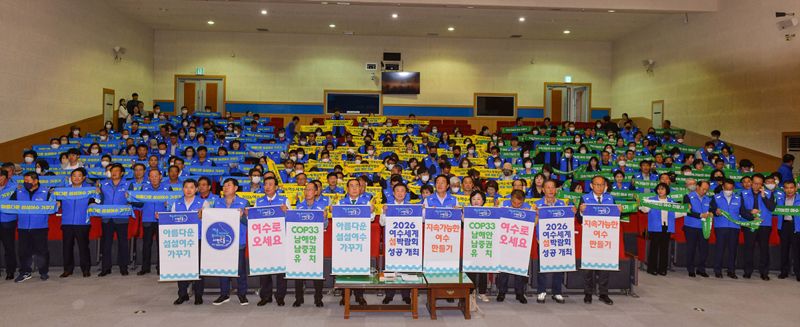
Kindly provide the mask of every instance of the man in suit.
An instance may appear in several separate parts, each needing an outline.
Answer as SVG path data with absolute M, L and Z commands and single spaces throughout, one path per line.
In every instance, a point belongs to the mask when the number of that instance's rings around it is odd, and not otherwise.
M 584 303 L 591 304 L 592 300 L 592 295 L 595 290 L 595 284 L 597 284 L 599 291 L 599 300 L 608 305 L 613 305 L 613 302 L 608 295 L 609 271 L 584 269 Z M 591 186 L 592 192 L 582 196 L 579 207 L 581 214 L 585 211 L 587 204 L 614 204 L 614 197 L 605 192 L 607 188 L 607 180 L 601 176 L 594 176 L 591 181 Z M 583 219 L 583 215 L 577 215 L 578 223 L 582 225 Z

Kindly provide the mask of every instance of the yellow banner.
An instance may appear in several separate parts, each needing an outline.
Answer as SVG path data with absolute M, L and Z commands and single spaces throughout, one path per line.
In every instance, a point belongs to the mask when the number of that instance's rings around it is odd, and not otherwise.
M 251 206 L 255 205 L 257 199 L 262 197 L 265 195 L 261 193 L 247 192 L 237 192 L 236 195 L 247 200 Z M 221 192 L 220 193 L 221 198 L 223 196 Z
M 300 128 L 300 132 L 305 133 L 315 133 L 318 128 L 322 130 L 323 133 L 332 131 L 332 126 L 330 125 L 301 125 Z
M 325 121 L 325 125 L 328 126 L 352 126 L 353 121 L 348 119 L 346 120 L 340 120 L 326 119 Z
M 429 125 L 431 121 L 427 120 L 423 120 L 415 119 L 414 120 L 410 119 L 402 119 L 397 122 L 401 125 Z

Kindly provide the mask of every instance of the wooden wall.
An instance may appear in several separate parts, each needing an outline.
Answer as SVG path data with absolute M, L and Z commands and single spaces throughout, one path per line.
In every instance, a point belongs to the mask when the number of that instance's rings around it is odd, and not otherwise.
M 102 128 L 104 123 L 102 114 L 72 123 L 59 126 L 58 127 L 42 131 L 6 142 L 0 144 L 0 161 L 5 162 L 11 162 L 18 163 L 22 161 L 22 154 L 25 149 L 29 149 L 32 145 L 39 144 L 49 144 L 50 139 L 54 137 L 59 137 L 68 133 L 71 126 L 79 126 L 82 133 L 97 131 Z M 18 128 L 24 128 L 22 125 Z

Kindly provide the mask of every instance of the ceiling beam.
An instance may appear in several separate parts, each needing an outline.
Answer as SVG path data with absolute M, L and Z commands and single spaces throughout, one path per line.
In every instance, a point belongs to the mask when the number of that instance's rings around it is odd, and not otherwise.
M 599 11 L 614 10 L 622 12 L 682 13 L 687 12 L 713 12 L 718 10 L 718 0 L 593 0 L 362 0 L 352 1 L 341 0 L 337 1 L 327 1 L 330 5 L 345 4 L 419 6 L 492 8 L 517 9 L 539 9 L 586 10 Z M 306 1 L 310 2 L 321 2 L 319 1 Z

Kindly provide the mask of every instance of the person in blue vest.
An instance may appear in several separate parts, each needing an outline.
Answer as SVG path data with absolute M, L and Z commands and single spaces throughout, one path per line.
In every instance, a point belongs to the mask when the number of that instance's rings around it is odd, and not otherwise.
M 634 175 L 634 179 L 640 180 L 653 181 L 658 180 L 658 175 L 652 172 L 652 165 L 653 163 L 649 160 L 642 160 L 639 164 L 640 172 Z M 636 188 L 637 191 L 643 193 L 651 191 L 642 187 L 638 187 L 640 188 Z
M 318 184 L 312 182 L 306 184 L 303 194 L 304 197 L 302 201 L 297 201 L 296 209 L 301 210 L 326 210 L 328 204 L 321 201 L 317 200 L 317 194 L 319 191 Z M 306 280 L 302 279 L 295 279 L 295 301 L 292 306 L 295 307 L 300 307 L 304 302 L 304 288 Z M 320 279 L 313 280 L 314 294 L 314 302 L 316 307 L 323 307 L 322 297 L 323 299 L 323 286 L 324 280 Z M 328 220 L 324 219 L 324 229 L 327 229 L 328 225 Z
M 394 183 L 392 189 L 393 191 L 391 200 L 387 200 L 386 204 L 397 205 L 409 204 L 408 196 L 408 187 L 402 183 Z M 388 304 L 392 302 L 397 290 L 395 289 L 387 289 L 384 298 L 382 301 L 383 304 Z M 405 289 L 400 291 L 403 302 L 407 304 L 411 304 L 411 295 L 410 290 Z M 382 227 L 386 226 L 385 215 L 381 215 L 379 222 Z M 387 208 L 385 204 L 383 212 L 386 212 Z
M 101 271 L 97 276 L 102 277 L 111 274 L 112 264 L 112 248 L 114 240 L 114 233 L 117 237 L 117 263 L 119 267 L 121 276 L 128 276 L 129 253 L 128 232 L 129 215 L 118 215 L 120 216 L 106 217 L 102 218 L 103 233 L 102 242 L 102 266 Z M 125 172 L 124 168 L 121 164 L 115 163 L 110 165 L 110 178 L 103 181 L 98 184 L 98 196 L 97 203 L 104 205 L 127 205 L 127 192 L 131 187 L 130 182 L 122 179 Z
M 795 216 L 789 215 L 782 215 L 778 217 L 778 230 L 780 238 L 780 270 L 779 279 L 783 279 L 787 278 L 789 274 L 789 270 L 792 259 L 791 255 L 793 251 L 797 251 L 796 245 L 792 244 L 792 240 L 794 232 L 794 225 L 799 218 L 800 220 L 800 215 Z M 800 199 L 797 198 L 797 183 L 793 180 L 788 180 L 783 183 L 784 192 L 776 198 L 777 205 L 784 206 L 800 206 Z M 796 268 L 795 272 L 800 282 L 800 275 Z
M 197 190 L 198 184 L 196 180 L 190 178 L 183 181 L 183 190 L 184 196 L 171 204 L 169 210 L 171 212 L 198 212 L 198 217 L 202 219 L 202 209 L 209 208 L 211 204 L 197 196 Z M 178 281 L 178 297 L 172 304 L 179 305 L 184 303 L 189 300 L 188 289 L 191 284 L 195 298 L 194 305 L 203 305 L 204 281 L 202 277 L 196 281 Z M 198 233 L 198 243 L 201 239 Z
M 16 238 L 17 220 L 17 215 L 4 213 L 0 212 L 0 242 L 3 248 L 6 274 L 6 280 L 13 280 L 15 276 L 15 272 L 17 267 Z M 5 169 L 0 169 L 0 200 L 8 200 L 14 195 L 18 188 L 18 184 L 10 178 L 10 173 Z
M 496 300 L 502 303 L 505 299 L 505 295 L 508 291 L 509 283 L 512 279 L 517 301 L 523 304 L 527 303 L 525 292 L 528 281 L 528 276 L 522 276 L 514 275 L 507 273 L 498 273 L 496 276 L 496 281 L 498 292 Z M 502 204 L 502 207 L 530 210 L 532 209 L 530 205 L 524 202 L 525 198 L 525 194 L 523 190 L 516 189 L 511 192 L 509 200 L 505 200 Z
M 255 205 L 256 207 L 280 205 L 284 212 L 288 210 L 290 206 L 290 202 L 285 196 L 277 194 L 278 184 L 277 179 L 273 176 L 269 176 L 264 179 L 264 196 L 257 199 Z M 259 295 L 260 299 L 256 306 L 263 306 L 272 302 L 273 288 L 273 274 L 263 275 L 259 277 L 260 287 Z M 276 292 L 275 299 L 278 306 L 285 306 L 284 298 L 286 294 L 287 286 L 284 273 L 275 274 Z
M 559 161 L 559 170 L 565 172 L 572 172 L 578 168 L 579 164 L 577 159 L 573 157 L 573 150 L 570 146 L 564 149 L 562 158 Z M 568 178 L 572 178 L 572 174 L 567 174 L 565 175 L 559 175 L 559 180 L 564 181 Z
M 332 133 L 335 137 L 344 136 L 345 132 L 345 127 L 341 126 L 337 126 L 333 127 Z M 341 112 L 337 109 L 336 109 L 333 116 L 332 115 L 331 120 L 344 120 L 344 117 L 339 113 Z
M 207 167 L 212 167 L 216 165 L 212 160 L 208 158 L 208 150 L 206 146 L 199 146 L 197 149 L 197 156 L 191 163 L 192 166 Z
M 222 185 L 222 191 L 223 197 L 217 201 L 211 206 L 214 208 L 234 208 L 239 209 L 241 214 L 240 223 L 239 249 L 238 262 L 238 277 L 236 278 L 237 288 L 237 296 L 241 305 L 248 305 L 249 302 L 246 296 L 247 290 L 247 281 L 248 275 L 247 262 L 245 256 L 247 245 L 247 220 L 244 209 L 250 205 L 247 200 L 236 195 L 239 186 L 237 180 L 232 178 L 227 178 Z M 211 304 L 216 305 L 220 305 L 229 301 L 230 287 L 230 278 L 226 277 L 222 277 L 219 281 L 220 287 L 220 296 Z
M 343 188 L 338 186 L 337 187 L 338 179 L 337 174 L 333 172 L 327 174 L 327 178 L 328 186 L 323 189 L 322 192 L 323 193 L 344 194 L 345 193 Z
M 162 212 L 167 211 L 166 202 L 160 203 L 148 202 L 142 204 L 142 226 L 143 230 L 142 241 L 142 265 L 140 271 L 136 274 L 140 276 L 151 273 L 152 261 L 152 248 L 158 232 L 158 223 L 155 216 L 157 212 Z M 167 192 L 171 191 L 171 187 L 167 183 L 163 183 L 160 171 L 152 168 L 148 173 L 148 182 L 143 185 L 141 190 L 151 192 Z
M 723 179 L 722 192 L 716 194 L 713 199 L 709 208 L 710 212 L 714 213 L 714 219 L 713 224 L 716 237 L 715 258 L 715 264 L 714 269 L 716 278 L 723 278 L 722 269 L 724 263 L 727 270 L 727 277 L 734 279 L 738 279 L 735 270 L 736 249 L 738 244 L 739 225 L 730 221 L 722 215 L 722 211 L 729 213 L 734 220 L 742 221 L 741 214 L 746 212 L 742 199 L 739 195 L 734 193 L 734 181 L 729 179 Z
M 793 168 L 793 164 L 795 160 L 795 156 L 791 154 L 785 154 L 782 158 L 782 163 L 777 171 L 780 176 L 780 180 L 783 184 L 788 181 L 794 181 Z
M 300 120 L 298 116 L 293 116 L 291 121 L 286 125 L 285 130 L 285 135 L 286 139 L 292 141 L 297 133 L 297 131 L 296 130 Z
M 742 217 L 746 220 L 753 220 L 759 215 L 763 220 L 757 230 L 753 231 L 748 228 L 743 229 L 744 237 L 744 278 L 749 280 L 754 269 L 754 255 L 757 244 L 759 251 L 759 269 L 761 280 L 769 281 L 769 240 L 772 227 L 772 213 L 776 205 L 773 192 L 767 190 L 763 187 L 765 178 L 762 174 L 756 174 L 752 176 L 753 180 L 751 190 L 742 190 L 741 195 L 743 206 L 746 210 L 742 213 Z
M 49 264 L 48 235 L 48 214 L 18 214 L 19 259 L 20 263 L 19 274 L 14 281 L 18 283 L 32 278 L 32 266 L 33 262 L 38 267 L 41 280 L 48 280 Z M 39 184 L 39 176 L 34 172 L 28 172 L 23 175 L 23 187 L 17 189 L 9 200 L 14 201 L 50 201 L 49 190 Z
M 676 213 L 674 212 L 641 206 L 640 211 L 648 214 L 648 234 L 650 241 L 648 251 L 647 268 L 647 272 L 652 275 L 659 275 L 666 276 L 667 272 L 669 258 L 668 253 L 670 237 L 674 232 Z M 669 186 L 664 183 L 659 183 L 655 189 L 656 195 L 643 200 L 655 203 L 674 203 L 674 200 L 668 197 L 670 190 Z
M 215 203 L 219 201 L 221 197 L 211 192 L 212 186 L 212 182 L 210 178 L 206 176 L 203 176 L 197 179 L 198 186 L 197 191 L 197 196 L 204 201 L 209 203 L 209 207 L 213 207 Z
M 372 199 L 364 193 L 362 193 L 360 181 L 356 179 L 350 179 L 347 183 L 347 195 L 339 201 L 339 205 L 370 205 L 372 214 L 372 220 L 374 220 L 375 215 L 370 200 Z M 360 305 L 368 305 L 364 297 L 364 290 L 354 290 L 355 300 Z M 344 305 L 344 296 L 340 301 L 340 305 Z
M 552 299 L 561 304 L 565 303 L 565 300 L 562 294 L 562 287 L 564 275 L 564 272 L 548 273 L 539 272 L 537 275 L 537 303 L 545 303 L 546 298 L 547 280 L 551 280 L 550 288 L 552 293 Z M 535 211 L 543 207 L 564 206 L 566 205 L 563 200 L 556 198 L 557 189 L 555 180 L 546 180 L 543 185 L 544 191 L 544 197 L 535 202 Z M 577 213 L 577 209 L 573 205 L 572 209 L 573 213 Z M 539 235 L 537 231 L 535 235 Z
M 62 219 L 61 228 L 62 232 L 64 271 L 59 277 L 64 278 L 71 276 L 75 267 L 74 248 L 77 241 L 80 262 L 79 262 L 83 277 L 87 277 L 91 276 L 91 255 L 89 244 L 90 222 L 87 216 L 88 206 L 95 202 L 92 196 L 82 199 L 66 199 L 60 200 L 60 204 L 62 211 Z M 89 187 L 90 185 L 85 182 L 87 171 L 83 168 L 78 168 L 73 170 L 70 176 L 70 183 L 69 187 L 74 188 Z
M 584 272 L 584 303 L 588 304 L 592 304 L 592 295 L 595 291 L 596 285 L 599 290 L 599 300 L 608 305 L 613 305 L 613 301 L 609 297 L 608 292 L 609 272 L 601 270 L 582 269 Z M 601 176 L 596 176 L 591 179 L 591 192 L 582 196 L 579 207 L 581 215 L 585 210 L 587 205 L 605 204 L 604 205 L 614 204 L 614 197 L 606 192 L 608 184 L 605 178 Z M 583 216 L 577 214 L 578 224 L 582 224 L 583 220 Z
M 710 188 L 709 182 L 704 180 L 697 182 L 691 178 L 686 181 L 687 188 L 691 191 L 683 197 L 683 204 L 689 204 L 690 212 L 685 216 L 683 229 L 686 239 L 686 268 L 690 277 L 695 277 L 699 275 L 703 277 L 710 277 L 707 273 L 705 264 L 708 254 L 708 241 L 703 235 L 703 224 L 705 220 L 712 219 L 712 214 L 709 209 L 712 200 L 712 196 L 707 196 Z
M 438 175 L 435 180 L 435 191 L 432 195 L 427 197 L 423 203 L 425 207 L 434 207 L 453 208 L 458 207 L 458 202 L 456 198 L 450 192 L 450 182 L 447 176 L 443 175 Z

